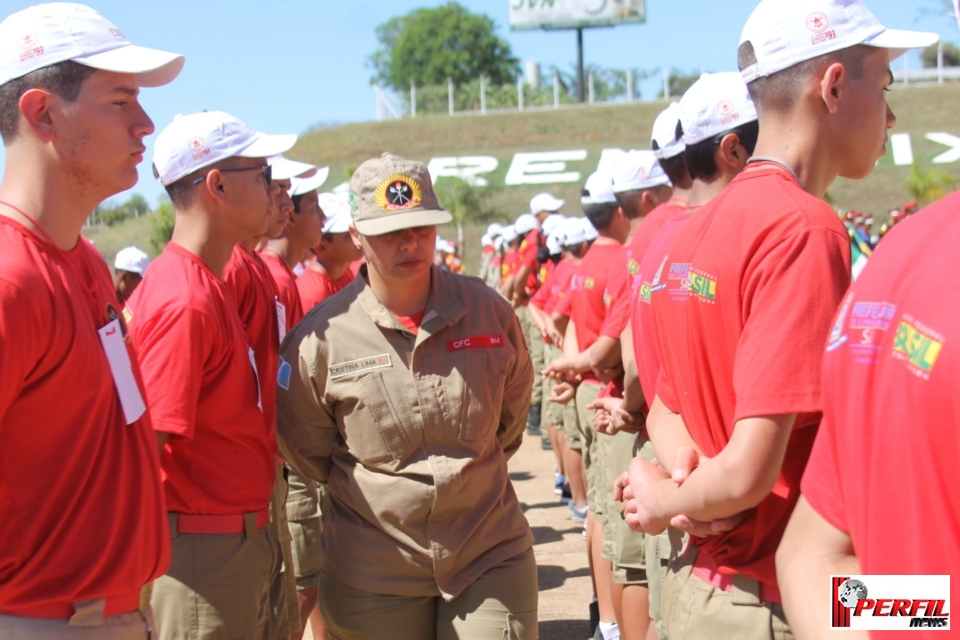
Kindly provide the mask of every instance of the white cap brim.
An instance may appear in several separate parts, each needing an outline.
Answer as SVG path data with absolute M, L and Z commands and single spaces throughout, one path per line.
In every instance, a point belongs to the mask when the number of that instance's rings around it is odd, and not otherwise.
M 312 165 L 288 159 L 282 156 L 276 156 L 269 159 L 268 162 L 272 168 L 272 178 L 275 180 L 287 180 L 307 174 L 317 169 Z
M 322 227 L 322 233 L 328 233 L 337 234 L 349 232 L 349 229 L 352 222 L 352 219 L 349 213 L 339 213 L 331 217 L 326 218 Z
M 241 150 L 233 155 L 237 157 L 254 158 L 267 158 L 281 154 L 292 148 L 296 143 L 298 136 L 293 134 L 272 135 L 257 133 L 252 142 Z
M 141 87 L 156 87 L 165 85 L 171 82 L 179 75 L 185 64 L 185 58 L 181 55 L 133 45 L 127 45 L 106 51 L 73 58 L 74 62 L 105 71 L 137 75 Z
M 895 60 L 910 50 L 927 48 L 937 43 L 940 39 L 938 33 L 891 29 L 887 29 L 878 35 L 862 43 L 866 45 L 890 50 L 890 61 Z
M 316 174 L 305 178 L 295 178 L 288 193 L 291 197 L 300 196 L 319 189 L 326 181 L 329 175 L 329 167 L 318 168 Z

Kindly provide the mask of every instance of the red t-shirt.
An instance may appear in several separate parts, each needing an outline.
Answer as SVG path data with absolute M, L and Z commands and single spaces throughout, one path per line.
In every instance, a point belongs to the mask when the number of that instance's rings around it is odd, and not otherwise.
M 946 198 L 902 224 L 884 239 L 842 304 L 827 347 L 823 369 L 823 421 L 802 482 L 803 494 L 817 512 L 839 529 L 850 534 L 863 574 L 952 574 L 951 594 L 955 608 L 960 599 L 960 501 L 955 472 L 960 456 L 960 397 L 957 393 L 960 363 L 956 330 L 960 327 L 960 299 L 943 285 L 960 267 L 960 221 L 957 216 L 960 192 Z
M 270 249 L 266 248 L 259 254 L 263 262 L 267 267 L 276 285 L 279 299 L 284 304 L 286 321 L 285 333 L 290 331 L 302 318 L 303 312 L 297 284 L 297 278 L 279 254 Z
M 277 287 L 267 267 L 258 254 L 249 251 L 237 244 L 224 271 L 224 281 L 237 303 L 237 309 L 244 328 L 247 344 L 253 349 L 256 362 L 258 377 L 261 382 L 260 393 L 263 415 L 271 437 L 275 439 L 276 403 L 276 385 L 280 340 L 279 319 L 277 303 L 279 299 Z
M 632 285 L 638 269 L 638 265 L 644 256 L 651 241 L 665 223 L 676 206 L 672 200 L 657 207 L 647 215 L 635 232 L 632 238 L 621 250 L 610 270 L 605 297 L 608 309 L 600 334 L 619 340 L 630 319 Z
M 154 429 L 172 435 L 165 445 L 161 460 L 168 509 L 173 512 L 210 515 L 238 514 L 258 511 L 267 506 L 275 479 L 276 440 L 268 430 L 260 406 L 260 388 L 274 383 L 275 379 L 258 381 L 236 301 L 230 290 L 199 258 L 172 242 L 151 265 L 148 275 L 129 300 L 130 330 L 141 363 Z
M 516 272 L 518 252 L 512 249 L 505 251 L 501 268 L 502 276 L 502 280 L 505 280 Z
M 799 493 L 799 483 L 820 421 L 822 349 L 836 310 L 850 282 L 850 242 L 842 223 L 827 204 L 802 190 L 796 180 L 778 167 L 767 164 L 748 169 L 733 180 L 726 190 L 697 212 L 683 226 L 671 250 L 667 270 L 688 268 L 688 303 L 675 302 L 671 296 L 657 296 L 652 302 L 664 373 L 657 381 L 657 393 L 670 409 L 681 414 L 690 434 L 707 456 L 714 457 L 729 443 L 736 421 L 755 416 L 799 414 L 776 486 L 739 526 L 729 532 L 696 541 L 701 550 L 713 558 L 723 575 L 741 574 L 775 586 L 774 555 Z
M 349 285 L 355 278 L 357 272 L 353 271 L 352 266 L 347 268 L 339 279 L 334 280 L 325 272 L 318 270 L 323 268 L 314 261 L 297 279 L 297 286 L 304 315 L 317 305 Z
M 170 550 L 156 448 L 149 412 L 128 426 L 98 331 L 117 317 L 126 332 L 107 265 L 93 246 L 83 238 L 71 251 L 62 251 L 11 219 L 0 217 L 0 404 L 0 613 L 8 615 L 67 618 L 74 614 L 70 603 L 138 592 L 141 586 L 166 573 Z M 126 339 L 132 371 L 143 391 L 134 351 Z M 62 603 L 62 611 L 36 609 Z
M 630 290 L 633 346 L 640 382 L 648 408 L 652 405 L 657 380 L 661 367 L 662 361 L 658 348 L 651 301 L 654 296 L 664 294 L 678 297 L 681 303 L 689 298 L 686 286 L 687 270 L 663 273 L 669 252 L 682 226 L 692 214 L 693 210 L 680 207 L 671 207 L 668 212 L 668 219 L 652 239 L 635 272 Z
M 515 269 L 518 270 L 522 267 L 528 268 L 529 270 L 526 286 L 527 291 L 536 292 L 541 286 L 537 259 L 541 234 L 539 229 L 534 229 L 528 233 L 521 244 L 517 257 L 517 263 Z M 529 302 L 527 299 L 522 306 L 526 306 Z
M 597 340 L 607 312 L 605 297 L 608 275 L 623 246 L 618 242 L 597 240 L 591 247 L 579 265 L 571 290 L 571 318 L 575 325 L 578 347 L 581 352 L 588 350 Z M 600 384 L 598 379 L 591 370 L 582 375 L 584 382 Z
M 566 258 L 557 265 L 556 269 L 552 272 L 550 282 L 548 286 L 549 292 L 549 297 L 543 308 L 546 313 L 551 314 L 556 311 L 562 299 L 569 299 L 569 293 L 572 282 L 576 274 L 579 264 L 574 258 Z

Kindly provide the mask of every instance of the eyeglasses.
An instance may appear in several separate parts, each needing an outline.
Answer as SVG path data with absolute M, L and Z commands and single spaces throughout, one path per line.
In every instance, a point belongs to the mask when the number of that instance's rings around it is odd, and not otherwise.
M 248 167 L 220 168 L 216 170 L 223 172 L 259 171 L 265 170 L 263 177 L 267 186 L 269 187 L 272 181 L 272 166 L 267 164 Z M 193 181 L 193 185 L 198 185 L 206 179 L 210 172 Z

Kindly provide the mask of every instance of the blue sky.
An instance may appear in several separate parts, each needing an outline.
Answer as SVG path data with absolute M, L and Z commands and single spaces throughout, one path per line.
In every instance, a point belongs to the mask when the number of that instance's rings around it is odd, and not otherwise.
M 177 0 L 154 2 L 124 0 L 89 0 L 89 4 L 113 21 L 134 43 L 183 53 L 188 61 L 179 79 L 166 87 L 143 90 L 142 102 L 160 131 L 176 114 L 215 109 L 228 111 L 259 130 L 270 133 L 301 133 L 318 123 L 340 123 L 375 119 L 376 109 L 366 59 L 376 48 L 375 27 L 389 18 L 419 7 L 444 4 L 444 0 Z M 585 61 L 605 67 L 653 69 L 664 67 L 714 71 L 733 70 L 741 27 L 758 0 L 647 0 L 648 23 L 585 32 Z M 575 59 L 575 32 L 511 32 L 508 23 L 509 0 L 460 0 L 470 10 L 491 15 L 518 58 L 568 68 Z M 940 0 L 867 0 L 867 4 L 886 26 L 937 31 L 947 41 L 960 42 L 956 22 L 931 14 L 942 6 Z M 148 151 L 136 190 L 154 201 L 163 191 L 148 170 L 154 135 L 147 139 Z M 29 0 L 2 0 L 3 16 L 36 3 Z M 641 85 L 644 97 L 654 97 L 658 89 L 655 81 Z M 916 55 L 910 66 L 920 66 Z

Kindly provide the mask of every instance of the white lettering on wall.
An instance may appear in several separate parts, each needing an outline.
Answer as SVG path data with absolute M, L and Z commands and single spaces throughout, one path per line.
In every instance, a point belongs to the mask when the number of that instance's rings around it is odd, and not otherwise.
M 582 161 L 587 158 L 587 150 L 572 150 L 540 153 L 520 153 L 516 154 L 506 176 L 505 184 L 509 186 L 533 184 L 579 183 L 582 174 L 577 171 L 567 171 L 566 162 Z
M 441 177 L 460 177 L 472 186 L 488 187 L 488 181 L 479 175 L 493 172 L 498 168 L 499 162 L 495 157 L 485 156 L 463 156 L 461 157 L 443 157 L 433 158 L 428 165 L 428 170 L 434 182 Z

